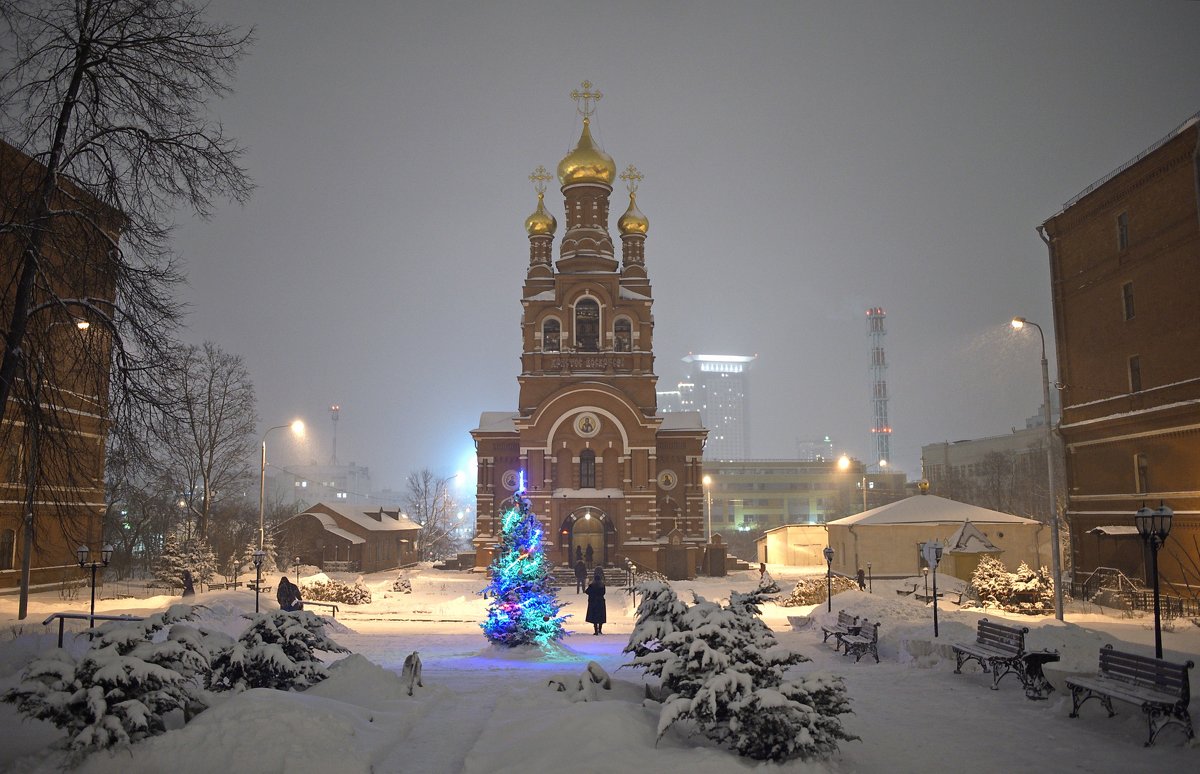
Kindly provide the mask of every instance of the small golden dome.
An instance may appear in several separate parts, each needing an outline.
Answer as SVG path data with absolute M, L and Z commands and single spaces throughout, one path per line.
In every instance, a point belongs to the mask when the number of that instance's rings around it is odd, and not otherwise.
M 576 146 L 559 164 L 557 170 L 559 181 L 564 186 L 576 183 L 602 183 L 611 185 L 616 175 L 616 168 L 614 159 L 595 145 L 590 132 L 589 119 L 584 116 L 581 136 Z
M 625 213 L 618 219 L 618 227 L 622 235 L 633 234 L 637 234 L 646 235 L 648 228 L 648 220 L 645 216 L 638 208 L 636 204 L 636 192 L 630 192 L 630 205 Z
M 544 194 L 539 191 L 537 209 L 525 220 L 525 226 L 529 236 L 544 235 L 553 235 L 557 225 L 556 219 L 544 208 Z

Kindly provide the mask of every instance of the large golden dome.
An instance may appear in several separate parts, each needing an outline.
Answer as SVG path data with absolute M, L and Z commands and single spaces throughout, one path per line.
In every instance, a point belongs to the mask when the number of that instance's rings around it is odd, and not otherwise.
M 646 235 L 648 228 L 648 220 L 644 214 L 639 210 L 636 204 L 636 192 L 630 192 L 630 203 L 627 210 L 618 220 L 618 227 L 622 235 L 631 234 L 637 234 Z
M 556 219 L 544 208 L 544 193 L 539 192 L 537 209 L 525 220 L 525 226 L 529 236 L 542 235 L 553 235 L 557 227 Z
M 564 186 L 577 183 L 602 183 L 610 185 L 616 176 L 616 167 L 613 158 L 596 146 L 591 136 L 588 117 L 584 117 L 582 134 L 575 148 L 558 165 L 557 172 L 560 183 Z

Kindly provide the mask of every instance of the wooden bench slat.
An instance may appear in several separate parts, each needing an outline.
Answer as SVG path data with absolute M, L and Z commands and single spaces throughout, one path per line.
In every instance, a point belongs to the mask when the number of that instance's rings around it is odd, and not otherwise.
M 1116 714 L 1110 702 L 1115 699 L 1139 706 L 1146 715 L 1148 724 L 1148 739 L 1144 746 L 1151 746 L 1160 732 L 1169 725 L 1181 725 L 1189 740 L 1195 735 L 1188 708 L 1190 698 L 1189 670 L 1195 666 L 1192 660 L 1182 664 L 1151 657 L 1117 651 L 1109 644 L 1099 650 L 1099 673 L 1094 675 L 1071 675 L 1065 681 L 1072 691 L 1073 707 L 1069 717 L 1078 718 L 1080 706 L 1094 697 L 1101 702 L 1111 717 Z

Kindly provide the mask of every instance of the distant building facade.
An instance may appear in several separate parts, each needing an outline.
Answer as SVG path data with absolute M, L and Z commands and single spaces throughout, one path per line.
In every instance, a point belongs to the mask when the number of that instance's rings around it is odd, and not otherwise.
M 274 503 L 287 503 L 302 506 L 318 502 L 330 502 L 348 504 L 395 504 L 389 501 L 383 503 L 372 490 L 372 482 L 369 468 L 355 463 L 342 464 L 331 462 L 326 464 L 315 463 L 300 465 L 272 466 L 268 472 L 267 481 L 267 501 Z
M 706 460 L 745 460 L 751 455 L 749 373 L 756 356 L 690 354 L 682 359 L 689 367 L 688 384 L 693 385 L 695 405 L 709 434 L 704 454 Z
M 500 517 L 510 505 L 523 478 L 532 508 L 544 524 L 548 558 L 561 564 L 589 554 L 596 564 L 619 564 L 626 558 L 674 577 L 694 575 L 704 541 L 702 455 L 706 433 L 696 412 L 658 413 L 653 348 L 653 291 L 648 277 L 645 250 L 648 221 L 638 208 L 634 194 L 641 175 L 630 166 L 622 176 L 630 188 L 629 206 L 617 222 L 623 252 L 618 263 L 607 223 L 616 163 L 591 139 L 589 114 L 597 96 L 587 83 L 576 95 L 583 100 L 583 129 L 577 145 L 557 166 L 567 223 L 555 262 L 553 244 L 558 221 L 545 208 L 545 182 L 552 179 L 541 167 L 532 177 L 538 190 L 538 207 L 525 223 L 530 245 L 525 283 L 521 295 L 521 367 L 517 410 L 484 412 L 472 434 L 478 455 L 475 544 L 477 566 L 488 564 L 500 534 Z
M 1048 494 L 1047 435 L 1043 425 L 1013 430 L 1010 434 L 950 442 L 946 441 L 921 446 L 922 476 L 929 483 L 929 494 L 1001 512 L 1049 523 L 1051 501 Z M 1054 458 L 1058 467 L 1057 480 L 1061 496 L 1063 479 L 1061 442 L 1056 436 Z
M 318 502 L 300 513 L 282 522 L 273 530 L 280 553 L 290 564 L 297 556 L 301 564 L 316 566 L 324 570 L 368 573 L 395 568 L 417 562 L 417 537 L 420 527 L 399 511 L 380 508 L 362 508 L 339 503 Z
M 1071 526 L 1071 549 L 1076 580 L 1103 563 L 1140 576 L 1146 565 L 1143 542 L 1128 529 L 1139 506 L 1157 507 L 1160 500 L 1175 511 L 1174 524 L 1159 557 L 1160 574 L 1168 589 L 1195 589 L 1200 580 L 1200 388 L 1200 307 L 1195 296 L 1200 276 L 1200 112 L 1168 136 L 1074 198 L 1039 228 L 1048 246 L 1063 415 L 1060 428 L 1066 449 L 1066 514 Z

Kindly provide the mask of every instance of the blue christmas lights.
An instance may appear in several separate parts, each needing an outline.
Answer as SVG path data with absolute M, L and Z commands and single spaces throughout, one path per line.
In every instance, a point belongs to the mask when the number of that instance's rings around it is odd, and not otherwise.
M 543 531 L 525 496 L 524 472 L 521 471 L 513 505 L 501 518 L 500 546 L 489 568 L 491 581 L 482 593 L 491 600 L 486 619 L 481 625 L 485 635 L 491 642 L 512 647 L 528 644 L 544 645 L 563 637 L 565 616 L 558 615 L 564 604 L 557 599 L 555 589 L 550 583 L 550 564 L 545 557 L 543 545 Z

